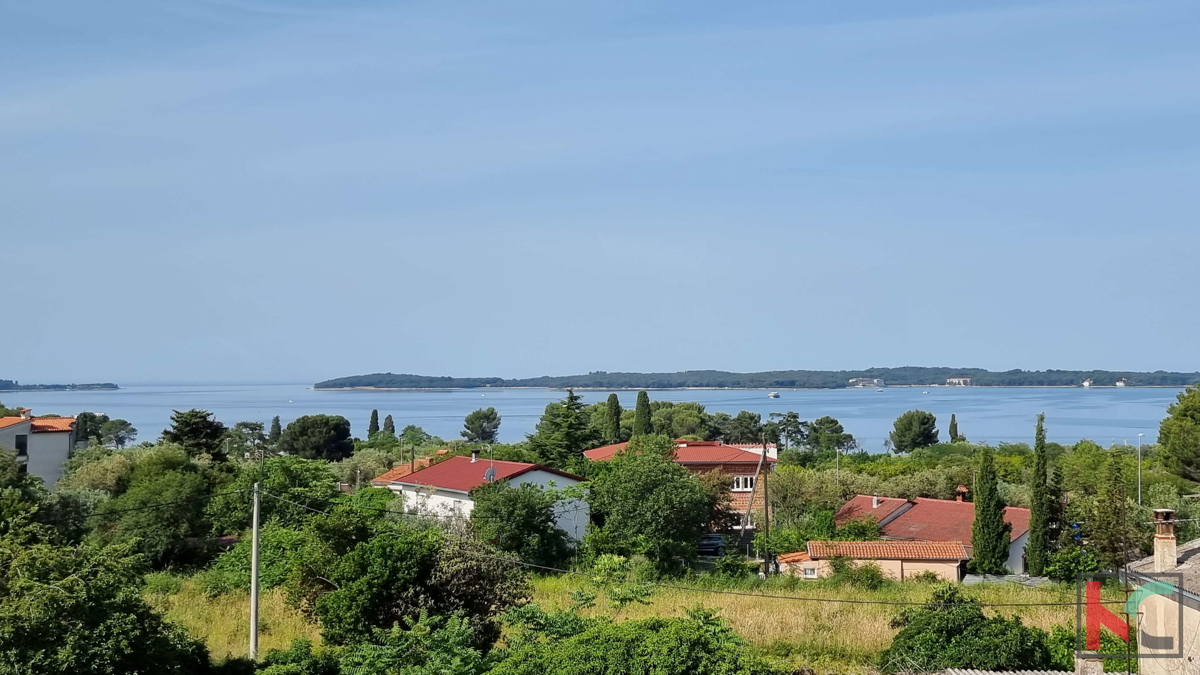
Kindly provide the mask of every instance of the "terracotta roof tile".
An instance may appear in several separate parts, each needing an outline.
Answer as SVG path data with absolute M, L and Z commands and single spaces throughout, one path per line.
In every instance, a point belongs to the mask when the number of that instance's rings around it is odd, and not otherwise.
M 409 463 L 396 465 L 394 468 L 372 480 L 372 484 L 379 484 L 383 485 L 400 479 L 415 472 Z M 429 465 L 430 461 L 430 457 L 422 457 L 415 460 L 415 466 L 417 470 L 423 469 Z
M 690 441 L 676 440 L 677 446 L 675 457 L 677 463 L 757 463 L 762 454 L 716 441 Z M 583 454 L 592 461 L 605 461 L 626 450 L 628 442 L 604 446 L 585 451 Z M 767 458 L 767 462 L 776 462 L 775 458 Z
M 884 523 L 888 517 L 893 515 L 900 509 L 910 503 L 906 500 L 898 498 L 878 497 L 867 495 L 858 495 L 844 504 L 835 515 L 835 522 L 840 525 L 847 520 L 857 518 L 870 517 L 878 523 Z M 879 506 L 873 506 L 875 498 L 879 500 Z
M 0 428 L 4 428 L 18 424 L 30 420 L 17 416 L 12 416 L 10 417 L 0 417 Z
M 777 561 L 782 564 L 792 564 L 811 561 L 812 559 L 807 552 L 794 552 L 792 553 L 787 553 L 777 556 Z
M 468 493 L 471 489 L 485 484 L 484 474 L 490 468 L 495 468 L 495 479 L 500 480 L 515 477 L 534 470 L 540 470 L 578 481 L 585 479 L 559 470 L 529 463 L 482 459 L 473 463 L 470 457 L 455 456 L 394 481 L 401 484 L 433 487 Z
M 841 557 L 856 559 L 893 560 L 965 560 L 970 558 L 962 541 L 877 541 L 831 542 L 810 541 L 808 545 L 808 554 L 814 559 Z
M 916 498 L 912 507 L 882 527 L 882 534 L 887 538 L 896 539 L 930 541 L 971 541 L 974 518 L 974 503 L 922 498 Z M 1010 537 L 1014 541 L 1029 530 L 1030 509 L 1014 507 L 1005 507 L 1004 519 L 1013 525 Z
M 49 432 L 71 432 L 74 428 L 75 418 L 58 417 L 56 418 L 33 418 L 32 423 L 31 430 L 36 433 Z
M 617 454 L 624 451 L 629 444 L 625 442 L 600 447 L 584 451 L 584 456 L 593 461 L 602 461 L 610 459 Z

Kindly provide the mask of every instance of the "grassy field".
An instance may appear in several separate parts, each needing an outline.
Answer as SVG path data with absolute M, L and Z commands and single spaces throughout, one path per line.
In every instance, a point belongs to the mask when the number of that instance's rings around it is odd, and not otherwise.
M 191 635 L 205 641 L 213 659 L 220 661 L 230 657 L 247 657 L 249 636 L 249 594 L 244 592 L 229 593 L 213 599 L 198 590 L 194 581 L 184 581 L 181 592 L 170 595 L 147 594 L 146 599 L 151 605 L 165 614 L 168 619 L 185 627 Z M 319 627 L 306 622 L 301 614 L 287 605 L 282 590 L 275 589 L 263 593 L 260 599 L 260 623 L 259 650 L 263 654 L 272 649 L 287 649 L 295 638 L 306 638 L 319 644 Z
M 763 652 L 798 667 L 812 668 L 816 673 L 868 673 L 876 656 L 890 644 L 894 631 L 888 623 L 902 608 L 898 606 L 839 603 L 830 600 L 864 600 L 898 602 L 921 602 L 927 599 L 933 587 L 919 584 L 900 584 L 873 592 L 816 583 L 789 584 L 783 579 L 744 592 L 787 596 L 796 600 L 731 595 L 661 588 L 652 596 L 650 605 L 633 605 L 619 612 L 618 620 L 663 616 L 683 616 L 686 609 L 700 605 L 718 611 L 740 635 Z M 248 594 L 236 592 L 212 599 L 200 592 L 192 581 L 185 581 L 180 592 L 169 595 L 147 595 L 147 601 L 207 643 L 214 659 L 246 655 L 248 646 Z M 1063 603 L 1063 606 L 1007 607 L 988 611 L 1021 616 L 1026 624 L 1049 630 L 1074 620 L 1075 589 L 1058 587 L 1031 589 L 1009 584 L 972 586 L 967 591 L 985 603 Z M 280 589 L 262 594 L 260 651 L 287 648 L 296 637 L 319 642 L 319 626 L 307 623 L 298 612 L 288 607 Z M 539 577 L 534 580 L 534 601 L 548 608 L 565 608 L 571 605 L 570 593 L 582 585 L 579 576 Z M 595 615 L 613 615 L 610 609 L 600 606 L 586 612 Z
M 741 636 L 764 652 L 796 666 L 811 668 L 818 673 L 872 672 L 871 661 L 890 644 L 895 631 L 887 624 L 903 608 L 895 606 L 827 602 L 832 599 L 922 602 L 933 592 L 929 585 L 904 584 L 873 592 L 810 583 L 793 588 L 794 584 L 766 585 L 746 592 L 820 599 L 815 601 L 773 599 L 660 588 L 651 599 L 651 605 L 633 605 L 621 611 L 618 619 L 634 619 L 652 616 L 683 616 L 686 609 L 699 605 L 718 610 Z M 1075 620 L 1075 590 L 1056 587 L 1032 589 L 1010 584 L 969 587 L 969 593 L 985 603 L 1065 603 L 1060 607 L 1018 607 L 989 610 L 1009 616 L 1017 613 L 1027 624 L 1048 630 Z M 544 577 L 535 581 L 535 601 L 546 607 L 565 608 L 571 604 L 569 594 L 580 585 L 579 577 Z M 612 610 L 599 607 L 588 611 L 594 614 L 612 614 Z

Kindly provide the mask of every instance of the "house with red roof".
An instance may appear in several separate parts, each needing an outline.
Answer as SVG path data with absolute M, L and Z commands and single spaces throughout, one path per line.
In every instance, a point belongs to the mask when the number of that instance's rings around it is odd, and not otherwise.
M 968 489 L 960 485 L 958 499 L 952 500 L 917 498 L 912 500 L 864 495 L 857 495 L 846 503 L 835 515 L 835 524 L 840 525 L 853 518 L 870 518 L 880 525 L 882 538 L 889 540 L 935 542 L 957 541 L 966 543 L 969 554 L 974 520 L 974 504 L 963 499 Z M 1023 574 L 1025 570 L 1024 552 L 1028 541 L 1030 510 L 1025 508 L 1005 507 L 1004 518 L 1012 527 L 1007 565 L 1014 573 Z
M 76 444 L 75 417 L 33 417 L 31 409 L 21 409 L 18 416 L 0 417 L 0 448 L 16 452 L 19 471 L 40 477 L 45 485 L 52 488 L 61 476 L 63 465 L 73 452 Z
M 405 510 L 438 517 L 453 518 L 469 516 L 475 504 L 470 494 L 472 489 L 497 481 L 507 481 L 510 486 L 528 484 L 540 487 L 561 489 L 584 482 L 584 478 L 549 467 L 522 462 L 481 459 L 476 451 L 471 457 L 455 456 L 433 462 L 426 458 L 423 466 L 414 471 L 410 465 L 398 467 L 372 480 L 372 486 L 390 489 L 403 497 Z M 556 505 L 556 525 L 576 541 L 581 541 L 590 518 L 590 512 L 587 502 L 581 499 L 562 499 Z
M 807 543 L 807 551 L 779 555 L 778 560 L 782 572 L 799 576 L 806 579 L 817 579 L 831 576 L 834 572 L 831 560 L 844 557 L 852 564 L 871 563 L 877 565 L 886 577 L 900 581 L 930 572 L 945 581 L 958 581 L 962 579 L 965 563 L 969 559 L 968 548 L 962 541 L 943 541 L 933 542 L 886 540 L 882 541 L 811 541 Z
M 767 456 L 763 458 L 763 446 L 750 444 L 730 445 L 717 441 L 691 441 L 680 439 L 676 441 L 675 462 L 698 474 L 719 470 L 733 479 L 732 494 L 732 508 L 738 512 L 745 512 L 753 494 L 754 506 L 752 511 L 761 511 L 763 501 L 762 491 L 756 488 L 761 475 L 773 469 L 777 462 L 774 456 L 775 445 L 767 444 Z M 585 451 L 584 456 L 593 461 L 606 461 L 625 451 L 628 446 L 627 442 L 600 447 Z

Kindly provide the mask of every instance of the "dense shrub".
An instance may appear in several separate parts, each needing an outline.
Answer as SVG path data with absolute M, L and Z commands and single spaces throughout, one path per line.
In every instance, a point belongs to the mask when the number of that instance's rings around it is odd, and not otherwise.
M 1050 555 L 1045 571 L 1047 576 L 1054 581 L 1068 583 L 1075 583 L 1079 574 L 1096 572 L 1100 570 L 1100 561 L 1081 546 L 1069 546 Z

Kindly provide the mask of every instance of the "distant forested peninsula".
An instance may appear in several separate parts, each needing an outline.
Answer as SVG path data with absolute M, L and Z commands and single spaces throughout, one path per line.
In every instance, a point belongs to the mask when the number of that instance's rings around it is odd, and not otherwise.
M 119 390 L 118 384 L 113 383 L 56 384 L 27 384 L 23 385 L 14 380 L 10 380 L 0 379 L 0 391 L 46 391 L 69 390 Z
M 922 367 L 899 367 L 838 371 L 795 370 L 742 373 L 708 370 L 687 371 L 672 373 L 633 373 L 597 371 L 585 375 L 553 376 L 520 379 L 435 377 L 406 374 L 380 373 L 338 378 L 315 383 L 317 389 L 374 388 L 387 389 L 434 389 L 500 387 L 528 387 L 602 389 L 737 388 L 844 388 L 856 386 L 930 386 L 947 385 L 949 379 L 973 386 L 1057 386 L 1082 386 L 1085 381 L 1091 386 L 1157 386 L 1182 387 L 1200 383 L 1200 373 L 1111 371 L 1048 370 L 1044 371 L 1013 370 L 997 372 L 976 368 Z

